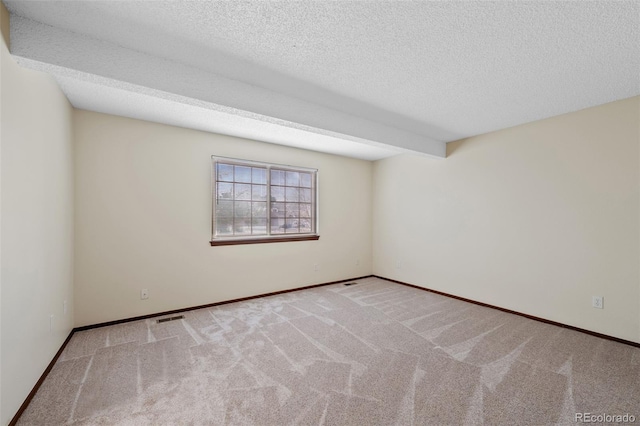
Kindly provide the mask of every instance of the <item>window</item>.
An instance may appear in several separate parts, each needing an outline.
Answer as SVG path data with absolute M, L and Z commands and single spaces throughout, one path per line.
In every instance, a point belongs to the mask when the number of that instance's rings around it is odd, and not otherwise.
M 212 157 L 213 165 L 213 225 L 211 245 L 226 245 L 307 240 L 317 240 L 317 190 L 317 170 L 217 157 Z

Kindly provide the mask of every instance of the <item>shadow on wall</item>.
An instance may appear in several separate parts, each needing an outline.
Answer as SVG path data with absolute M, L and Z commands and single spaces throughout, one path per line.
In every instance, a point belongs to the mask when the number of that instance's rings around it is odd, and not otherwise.
M 465 138 L 467 139 L 463 139 L 456 141 L 447 143 L 446 146 L 446 158 L 453 156 L 455 152 L 459 150 L 465 142 L 469 141 L 470 138 Z

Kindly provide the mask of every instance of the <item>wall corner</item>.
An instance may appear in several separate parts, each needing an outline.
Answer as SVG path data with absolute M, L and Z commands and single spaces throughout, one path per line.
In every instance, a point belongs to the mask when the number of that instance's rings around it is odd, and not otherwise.
M 7 48 L 10 49 L 10 14 L 5 5 L 0 0 L 0 25 L 2 37 Z

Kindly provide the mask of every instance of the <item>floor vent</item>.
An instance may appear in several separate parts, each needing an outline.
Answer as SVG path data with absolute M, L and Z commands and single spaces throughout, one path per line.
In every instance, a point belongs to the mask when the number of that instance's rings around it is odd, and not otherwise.
M 347 282 L 349 283 L 344 283 L 345 286 L 348 286 L 358 284 L 355 282 Z
M 172 317 L 171 317 L 159 319 L 158 318 L 157 323 L 162 323 L 171 321 L 175 320 L 184 319 L 184 315 L 180 315 Z

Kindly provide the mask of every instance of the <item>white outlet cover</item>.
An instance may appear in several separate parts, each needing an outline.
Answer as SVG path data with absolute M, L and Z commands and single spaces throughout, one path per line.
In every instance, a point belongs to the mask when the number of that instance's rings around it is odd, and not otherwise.
M 601 296 L 593 296 L 592 301 L 592 305 L 594 308 L 603 309 L 603 302 L 604 298 Z

